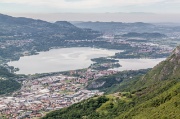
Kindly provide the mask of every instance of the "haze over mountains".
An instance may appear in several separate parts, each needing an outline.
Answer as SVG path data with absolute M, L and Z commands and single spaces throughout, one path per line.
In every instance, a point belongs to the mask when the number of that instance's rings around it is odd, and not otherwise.
M 6 32 L 10 33 L 10 32 L 14 35 L 22 35 L 28 36 L 32 38 L 31 34 L 32 35 L 38 36 L 38 35 L 42 36 L 42 34 L 45 35 L 44 33 L 46 33 L 46 35 L 50 35 L 52 36 L 56 34 L 56 38 L 58 34 L 60 35 L 61 33 L 61 37 L 63 37 L 62 35 L 71 32 L 77 32 L 82 33 L 87 32 L 87 30 L 83 30 L 74 26 L 71 24 L 65 21 L 58 22 L 54 23 L 47 22 L 42 20 L 37 20 L 29 18 L 21 17 L 15 18 L 17 17 L 13 17 L 6 15 L 0 14 L 1 32 Z
M 180 14 L 176 13 L 175 14 L 165 13 L 148 13 L 140 12 L 124 13 L 118 12 L 120 13 L 7 13 L 10 15 L 18 17 L 26 17 L 38 19 L 42 19 L 42 20 L 54 22 L 55 21 L 94 21 L 111 22 L 111 21 L 118 22 L 136 22 L 161 23 L 161 22 L 168 23 L 180 23 Z
M 147 23 L 143 22 L 125 23 L 121 22 L 73 22 L 71 23 L 80 28 L 88 28 L 93 30 L 98 31 L 105 33 L 118 34 L 132 32 L 145 33 L 143 32 L 152 33 L 156 33 L 156 32 L 164 34 L 164 33 L 167 34 L 171 33 L 178 32 L 180 31 L 180 26 L 178 24 L 174 25 L 160 24 Z

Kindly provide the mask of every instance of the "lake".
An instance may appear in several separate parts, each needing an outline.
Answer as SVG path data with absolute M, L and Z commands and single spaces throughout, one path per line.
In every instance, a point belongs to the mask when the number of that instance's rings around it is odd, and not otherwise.
M 55 72 L 73 70 L 85 68 L 89 67 L 92 62 L 90 59 L 94 58 L 112 56 L 116 53 L 119 52 L 123 52 L 118 50 L 113 50 L 99 49 L 87 47 L 81 47 L 79 48 L 68 48 L 52 49 L 49 51 L 43 52 L 39 52 L 39 54 L 38 55 L 26 56 L 22 57 L 17 61 L 12 61 L 8 63 L 9 66 L 13 66 L 20 69 L 17 73 L 18 74 L 27 74 L 44 73 Z M 113 70 L 118 70 L 120 71 L 125 70 L 129 70 L 133 69 L 135 70 L 142 69 L 151 68 L 160 62 L 165 59 L 119 59 L 119 63 L 123 66 L 121 67 Z
M 39 52 L 39 54 L 37 55 L 26 56 L 22 57 L 17 61 L 12 61 L 8 63 L 9 66 L 13 66 L 20 69 L 18 72 L 15 73 L 19 74 L 27 74 L 44 73 L 55 72 L 73 70 L 80 69 L 89 67 L 92 62 L 90 59 L 95 58 L 111 56 L 118 52 L 122 52 L 123 51 L 115 50 L 111 50 L 101 49 L 86 47 L 82 47 L 78 48 L 68 48 L 52 49 L 49 51 L 43 52 Z
M 159 63 L 164 60 L 166 59 L 164 58 L 160 58 L 156 59 L 118 59 L 120 64 L 122 65 L 122 67 L 111 69 L 110 70 L 122 71 L 127 70 L 137 70 L 141 69 L 152 68 Z

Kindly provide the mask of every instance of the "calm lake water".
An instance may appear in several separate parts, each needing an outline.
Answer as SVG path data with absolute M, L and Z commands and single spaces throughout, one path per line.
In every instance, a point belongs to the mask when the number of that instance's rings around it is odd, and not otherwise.
M 16 67 L 20 69 L 17 73 L 18 74 L 26 74 L 45 73 L 63 71 L 74 70 L 78 69 L 87 68 L 93 62 L 89 59 L 101 57 L 111 56 L 118 52 L 123 52 L 121 51 L 115 50 L 97 49 L 86 47 L 83 48 L 69 48 L 53 49 L 49 51 L 45 52 L 41 52 L 37 55 L 27 56 L 21 57 L 19 61 L 13 61 L 8 63 L 8 65 Z M 120 70 L 120 71 L 124 70 L 128 70 L 135 69 L 133 70 L 142 69 L 151 68 L 160 62 L 165 59 L 120 59 L 119 63 L 123 66 L 114 70 Z
M 18 72 L 15 73 L 20 74 L 26 74 L 45 73 L 53 72 L 64 71 L 73 70 L 85 68 L 89 67 L 92 62 L 90 59 L 95 58 L 101 57 L 112 56 L 116 53 L 118 52 L 122 52 L 123 51 L 115 50 L 98 49 L 87 47 L 82 47 L 80 48 L 67 48 L 53 49 L 49 51 L 45 52 L 41 52 L 37 55 L 27 56 L 21 57 L 19 61 L 13 61 L 8 63 L 8 65 L 16 67 L 20 69 Z
M 152 68 L 159 63 L 164 60 L 166 59 L 164 58 L 160 58 L 156 59 L 118 59 L 120 64 L 122 65 L 122 67 L 111 69 L 110 70 L 124 71 L 125 70 L 134 70 L 143 69 Z

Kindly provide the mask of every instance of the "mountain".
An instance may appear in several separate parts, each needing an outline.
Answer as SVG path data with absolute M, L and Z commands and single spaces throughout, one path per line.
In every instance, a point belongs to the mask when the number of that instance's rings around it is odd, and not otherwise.
M 9 34 L 14 35 L 19 35 L 23 36 L 27 38 L 32 38 L 37 39 L 45 40 L 44 38 L 42 39 L 42 37 L 43 37 L 57 36 L 55 37 L 60 39 L 59 40 L 67 39 L 66 36 L 62 37 L 62 35 L 67 34 L 69 34 L 71 37 L 72 38 L 68 37 L 69 40 L 74 39 L 76 39 L 78 35 L 80 40 L 84 38 L 89 39 L 97 37 L 98 32 L 92 31 L 91 32 L 87 32 L 87 30 L 85 30 L 78 28 L 74 26 L 70 23 L 65 21 L 61 21 L 53 23 L 48 22 L 40 20 L 35 20 L 35 19 L 19 17 L 19 18 L 9 16 L 1 14 L 0 15 L 0 29 L 1 33 Z M 95 33 L 96 33 L 97 33 L 96 36 Z M 94 33 L 93 35 L 92 32 Z M 73 31 L 73 35 L 72 33 Z M 40 36 L 41 38 L 39 38 Z M 57 37 L 58 36 L 60 37 Z
M 158 65 L 146 75 L 145 75 L 144 79 L 146 79 L 146 80 L 151 78 L 153 81 L 153 79 L 156 80 L 163 80 L 180 78 L 180 72 L 179 74 L 180 70 L 180 46 L 178 46 L 173 52 L 170 57 L 169 57 L 164 61 L 162 62 Z
M 41 20 L 35 20 L 30 18 L 18 17 L 14 17 L 2 14 L 0 14 L 0 23 L 3 24 L 1 23 L 6 24 L 11 25 L 9 24 L 16 25 L 25 25 L 32 24 L 36 22 L 37 24 L 40 23 L 45 23 L 43 24 L 49 23 Z
M 51 112 L 42 119 L 62 119 L 66 118 L 71 119 L 77 119 L 81 118 L 86 119 L 140 119 L 179 119 L 180 115 L 180 57 L 180 46 L 178 46 L 167 59 L 156 66 L 146 74 L 138 79 L 130 80 L 125 83 L 117 85 L 113 93 L 102 96 L 97 96 L 73 105 L 67 108 Z
M 72 43 L 68 43 L 72 40 L 90 40 L 95 39 L 95 38 L 100 36 L 101 34 L 100 32 L 94 31 L 90 29 L 85 29 L 79 28 L 70 23 L 66 21 L 58 21 L 54 23 L 47 22 L 45 21 L 27 18 L 19 17 L 13 17 L 6 15 L 0 14 L 0 48 L 1 46 L 0 53 L 1 54 L 0 58 L 8 60 L 10 59 L 13 60 L 18 60 L 24 53 L 28 51 L 29 54 L 36 54 L 36 52 L 45 51 L 55 47 L 65 47 L 72 46 L 73 48 L 74 44 Z

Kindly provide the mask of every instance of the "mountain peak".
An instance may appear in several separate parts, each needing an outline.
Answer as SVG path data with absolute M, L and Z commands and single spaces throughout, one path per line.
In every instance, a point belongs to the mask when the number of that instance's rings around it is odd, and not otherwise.
M 74 28 L 78 28 L 76 27 L 72 24 L 70 22 L 64 21 L 56 21 L 55 24 L 59 25 L 58 26 L 65 27 Z
M 147 80 L 151 80 L 153 82 L 155 81 L 174 79 L 180 78 L 180 72 L 179 74 L 180 70 L 180 46 L 177 46 L 173 52 L 172 52 L 171 56 L 164 61 L 157 65 L 149 72 L 145 75 L 143 79 L 147 81 Z
M 180 46 L 176 47 L 176 49 L 174 51 L 174 53 L 176 57 L 180 57 Z

